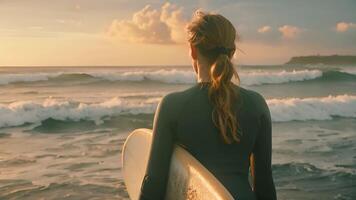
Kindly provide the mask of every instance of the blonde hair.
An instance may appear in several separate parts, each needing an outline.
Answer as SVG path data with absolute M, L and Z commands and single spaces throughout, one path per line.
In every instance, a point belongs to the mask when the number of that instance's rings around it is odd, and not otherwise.
M 221 135 L 224 141 L 229 144 L 240 141 L 237 131 L 238 127 L 236 116 L 233 107 L 233 103 L 236 99 L 238 94 L 234 89 L 232 80 L 233 76 L 239 80 L 239 77 L 231 61 L 231 59 L 236 49 L 235 43 L 235 39 L 237 35 L 234 27 L 231 22 L 221 15 L 217 14 L 208 14 L 198 10 L 195 14 L 191 22 L 188 24 L 187 29 L 189 36 L 188 41 L 197 48 L 200 54 L 206 59 L 210 66 L 209 75 L 210 75 L 211 83 L 209 86 L 209 99 L 212 103 L 214 107 L 212 114 L 212 118 L 215 126 L 219 129 Z

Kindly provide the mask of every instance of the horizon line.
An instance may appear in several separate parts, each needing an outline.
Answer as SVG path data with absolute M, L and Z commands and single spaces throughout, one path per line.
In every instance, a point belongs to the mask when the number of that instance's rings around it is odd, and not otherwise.
M 192 65 L 166 65 L 163 64 L 159 65 L 0 65 L 0 68 L 5 68 L 16 67 L 20 68 L 31 67 L 189 67 Z M 276 64 L 237 64 L 237 66 L 272 66 L 270 65 L 277 66 L 284 65 L 285 63 L 280 63 Z

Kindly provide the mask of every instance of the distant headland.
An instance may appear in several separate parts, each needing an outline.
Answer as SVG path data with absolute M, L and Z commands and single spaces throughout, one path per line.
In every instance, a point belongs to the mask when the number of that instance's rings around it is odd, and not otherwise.
M 303 56 L 293 57 L 285 64 L 316 64 L 335 65 L 356 65 L 356 56 L 350 55 L 335 55 L 325 56 L 315 55 L 313 56 Z

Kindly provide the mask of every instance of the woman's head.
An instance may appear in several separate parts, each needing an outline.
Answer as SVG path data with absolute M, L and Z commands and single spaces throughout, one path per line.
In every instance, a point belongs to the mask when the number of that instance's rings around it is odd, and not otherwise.
M 236 31 L 231 22 L 221 15 L 217 14 L 210 14 L 199 11 L 197 11 L 191 22 L 187 25 L 188 36 L 189 36 L 188 40 L 191 46 L 192 53 L 192 57 L 194 61 L 194 66 L 198 62 L 205 63 L 203 71 L 204 70 L 208 72 L 209 79 L 211 84 L 209 86 L 209 98 L 215 107 L 212 115 L 214 123 L 219 130 L 223 139 L 227 143 L 231 143 L 234 141 L 239 141 L 237 133 L 237 124 L 236 115 L 233 109 L 233 104 L 237 96 L 231 81 L 234 76 L 238 79 L 238 75 L 231 61 L 236 49 L 235 43 L 236 35 Z M 197 70 L 197 66 L 193 67 Z
M 221 15 L 217 14 L 209 14 L 198 10 L 195 14 L 192 20 L 187 27 L 189 37 L 188 40 L 190 44 L 197 48 L 200 54 L 213 64 L 219 55 L 218 48 L 224 48 L 229 52 L 227 52 L 230 59 L 232 57 L 236 49 L 235 45 L 236 31 L 234 27 L 231 22 Z

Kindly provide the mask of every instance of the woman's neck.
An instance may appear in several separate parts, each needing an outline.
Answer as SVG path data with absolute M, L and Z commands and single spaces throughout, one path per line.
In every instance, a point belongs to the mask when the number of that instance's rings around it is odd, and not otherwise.
M 203 62 L 199 62 L 199 61 L 195 63 L 197 65 L 195 66 L 197 69 L 197 75 L 196 73 L 197 78 L 197 82 L 210 82 L 211 80 L 209 73 L 210 67 L 209 65 Z

